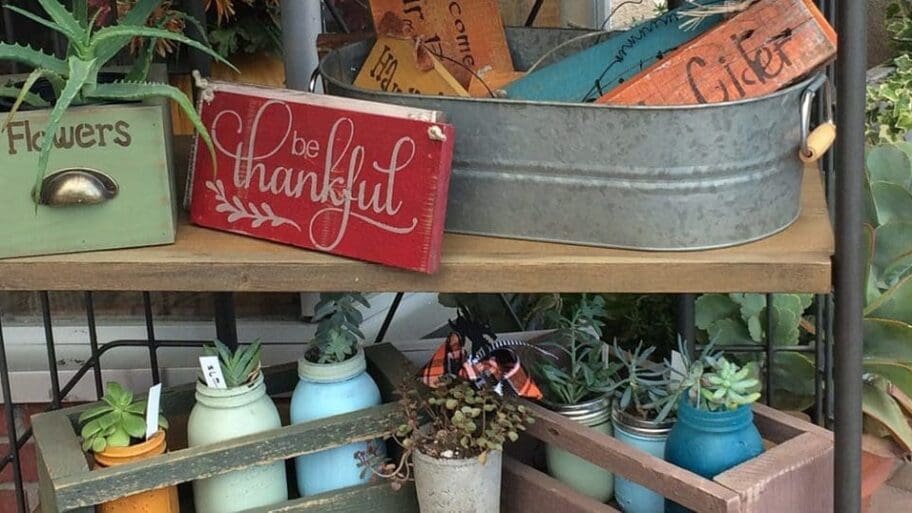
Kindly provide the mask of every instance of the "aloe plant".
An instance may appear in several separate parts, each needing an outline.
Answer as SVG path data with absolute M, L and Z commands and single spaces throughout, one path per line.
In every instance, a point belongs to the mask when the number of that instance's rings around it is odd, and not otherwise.
M 189 118 L 208 147 L 214 163 L 215 153 L 211 138 L 188 97 L 178 89 L 167 84 L 147 82 L 146 77 L 154 52 L 154 41 L 159 39 L 179 42 L 203 52 L 233 68 L 226 60 L 212 50 L 209 45 L 161 28 L 145 26 L 146 20 L 162 0 L 140 0 L 118 24 L 96 29 L 95 15 L 89 20 L 86 0 L 76 0 L 74 12 L 68 11 L 59 0 L 37 0 L 47 17 L 42 17 L 13 5 L 3 7 L 62 35 L 68 43 L 67 59 L 62 59 L 29 47 L 0 42 L 0 60 L 13 61 L 34 68 L 19 91 L 4 128 L 24 101 L 35 98 L 29 96 L 31 87 L 40 79 L 45 78 L 54 87 L 56 99 L 41 141 L 34 194 L 37 201 L 39 185 L 46 172 L 55 134 L 67 109 L 73 105 L 109 101 L 136 101 L 159 97 L 173 100 Z M 136 38 L 146 40 L 145 51 L 124 79 L 113 83 L 98 83 L 98 75 L 101 69 Z M 10 97 L 10 90 L 0 88 L 0 93 Z
M 319 301 L 315 308 L 315 318 L 320 319 L 312 348 L 306 356 L 309 360 L 319 363 L 338 363 L 346 360 L 356 354 L 360 343 L 364 336 L 360 328 L 363 317 L 356 304 L 360 304 L 366 308 L 371 307 L 364 295 L 357 293 L 322 293 Z
M 133 393 L 116 382 L 109 382 L 102 400 L 104 404 L 86 411 L 81 414 L 78 420 L 81 425 L 82 446 L 83 450 L 100 453 L 111 447 L 126 447 L 132 445 L 133 440 L 141 440 L 145 437 L 146 429 L 145 415 L 147 406 L 146 401 L 134 401 Z M 160 428 L 165 429 L 169 427 L 166 418 L 159 413 L 158 424 Z
M 211 356 L 218 356 L 220 365 L 225 383 L 228 388 L 240 387 L 255 380 L 260 373 L 261 363 L 260 359 L 261 351 L 261 342 L 256 341 L 248 346 L 240 346 L 233 352 L 219 340 L 214 340 L 214 345 L 204 347 L 204 354 Z

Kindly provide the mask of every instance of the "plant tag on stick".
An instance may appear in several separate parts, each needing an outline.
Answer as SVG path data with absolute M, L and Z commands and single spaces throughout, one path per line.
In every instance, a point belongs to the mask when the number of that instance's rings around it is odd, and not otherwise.
M 159 424 L 158 420 L 160 407 L 161 392 L 162 388 L 161 384 L 156 384 L 149 389 L 147 402 L 146 421 L 146 439 L 148 439 L 158 432 L 159 428 Z
M 219 389 L 228 389 L 220 365 L 218 356 L 200 356 L 199 358 L 201 371 L 208 387 Z

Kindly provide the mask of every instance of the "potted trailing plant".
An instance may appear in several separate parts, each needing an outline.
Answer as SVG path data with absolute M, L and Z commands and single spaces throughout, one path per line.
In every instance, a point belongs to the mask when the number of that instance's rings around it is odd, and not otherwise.
M 382 404 L 378 386 L 367 372 L 366 358 L 360 343 L 364 336 L 359 327 L 363 319 L 357 305 L 369 308 L 369 303 L 362 294 L 354 293 L 324 293 L 315 308 L 314 319 L 320 319 L 315 338 L 298 362 L 299 382 L 292 396 L 290 414 L 292 423 L 302 423 L 359 410 Z M 308 496 L 365 483 L 369 478 L 364 477 L 354 457 L 356 453 L 367 451 L 382 452 L 382 440 L 356 443 L 296 458 L 296 469 L 298 488 L 301 496 Z
M 666 445 L 665 460 L 709 479 L 722 472 L 759 455 L 763 450 L 762 440 L 753 420 L 753 412 L 751 406 L 761 395 L 756 391 L 760 381 L 751 375 L 755 367 L 749 366 L 741 367 L 722 356 L 704 354 L 689 367 L 685 381 L 681 385 L 683 392 L 678 403 L 677 420 L 669 435 Z M 678 513 L 690 511 L 669 500 L 666 512 Z
M 62 35 L 69 45 L 66 59 L 27 47 L 0 42 L 0 60 L 12 61 L 34 69 L 28 76 L 0 78 L 0 95 L 10 100 L 5 118 L 1 123 L 6 149 L 0 153 L 0 167 L 11 172 L 5 173 L 0 198 L 5 207 L 5 222 L 0 235 L 7 242 L 0 251 L 0 257 L 67 252 L 169 243 L 174 241 L 176 208 L 172 199 L 173 179 L 171 171 L 170 134 L 167 100 L 173 100 L 191 120 L 214 156 L 211 140 L 191 102 L 181 91 L 166 84 L 148 81 L 155 41 L 176 41 L 222 60 L 208 45 L 158 27 L 145 27 L 146 20 L 161 0 L 140 0 L 118 25 L 99 27 L 85 0 L 76 0 L 72 13 L 58 0 L 37 0 L 46 17 L 11 4 L 2 7 Z M 130 44 L 143 48 L 131 68 L 108 73 L 104 67 Z M 142 210 L 143 216 L 131 215 Z
M 167 446 L 164 430 L 168 428 L 168 422 L 162 415 L 158 416 L 159 431 L 146 439 L 146 401 L 135 401 L 132 392 L 115 382 L 109 382 L 102 399 L 103 403 L 82 413 L 79 418 L 84 450 L 93 454 L 97 468 L 107 468 L 143 460 L 165 453 Z M 170 513 L 180 513 L 176 486 L 131 495 L 98 506 L 99 513 L 133 513 L 139 511 Z
M 619 383 L 612 411 L 612 421 L 615 436 L 619 441 L 664 460 L 666 442 L 673 423 L 681 381 L 673 379 L 669 366 L 655 364 L 649 360 L 656 347 L 644 348 L 641 343 L 630 353 L 622 350 L 615 343 L 614 352 L 622 365 L 625 376 Z M 625 513 L 665 513 L 665 498 L 644 486 L 617 476 L 615 483 L 615 499 Z
M 406 420 L 392 436 L 403 449 L 402 457 L 393 463 L 375 452 L 365 451 L 357 455 L 366 475 L 375 474 L 392 480 L 393 489 L 399 489 L 404 482 L 414 477 L 420 512 L 425 513 L 496 513 L 500 511 L 500 496 L 503 446 L 508 442 L 515 441 L 533 420 L 526 408 L 504 399 L 490 388 L 477 389 L 467 381 L 447 376 L 433 390 L 420 392 L 410 385 L 403 388 L 399 402 Z
M 563 357 L 557 361 L 543 359 L 534 368 L 536 379 L 542 386 L 544 407 L 605 434 L 612 434 L 611 418 L 611 394 L 617 386 L 614 377 L 621 364 L 608 361 L 608 346 L 601 341 L 605 302 L 603 297 L 584 295 L 568 315 L 563 315 L 558 307 L 548 313 L 557 330 L 543 345 L 552 349 Z M 567 451 L 548 445 L 545 452 L 550 475 L 581 492 L 603 502 L 611 498 L 614 488 L 614 478 L 610 472 Z
M 260 367 L 261 346 L 259 342 L 239 347 L 233 352 L 217 339 L 213 345 L 205 348 L 206 356 L 217 356 L 222 380 L 209 378 L 215 386 L 209 386 L 205 376 L 201 376 L 196 383 L 196 402 L 190 414 L 188 425 L 188 442 L 190 447 L 210 444 L 282 427 L 278 409 L 268 395 Z M 193 482 L 194 503 L 197 513 L 231 513 L 285 502 L 288 496 L 284 461 L 270 463 Z M 202 373 L 213 373 L 213 369 L 202 368 Z

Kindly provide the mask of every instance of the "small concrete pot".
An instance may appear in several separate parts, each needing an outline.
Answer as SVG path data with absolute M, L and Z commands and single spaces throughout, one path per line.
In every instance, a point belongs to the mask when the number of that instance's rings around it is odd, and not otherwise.
M 415 482 L 420 512 L 425 513 L 499 513 L 502 469 L 502 452 L 489 452 L 485 462 L 476 457 L 465 459 L 455 459 L 435 458 L 424 454 L 416 450 L 412 455 L 414 467 Z

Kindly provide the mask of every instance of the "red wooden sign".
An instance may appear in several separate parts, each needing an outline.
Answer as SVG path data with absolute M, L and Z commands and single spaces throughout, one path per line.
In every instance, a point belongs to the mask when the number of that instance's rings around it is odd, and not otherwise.
M 199 225 L 340 255 L 433 274 L 439 265 L 454 140 L 453 127 L 441 122 L 443 116 L 439 112 L 290 91 L 211 82 L 201 104 L 201 116 L 216 145 L 217 171 L 205 144 L 197 137 L 191 179 L 191 219 Z

